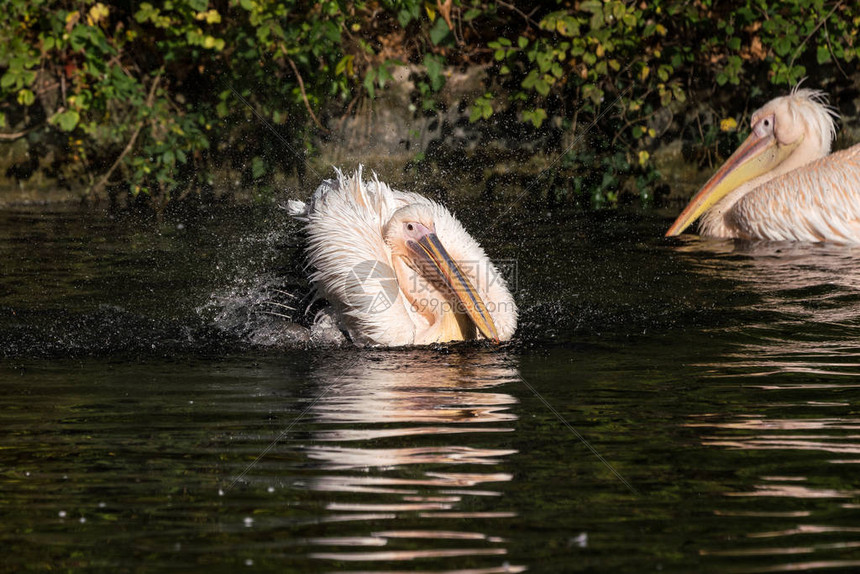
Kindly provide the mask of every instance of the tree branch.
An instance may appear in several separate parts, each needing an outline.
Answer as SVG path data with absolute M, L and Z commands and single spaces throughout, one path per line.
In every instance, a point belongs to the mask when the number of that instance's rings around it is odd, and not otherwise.
M 329 134 L 329 130 L 322 125 L 315 115 L 309 103 L 306 93 L 303 80 L 293 60 L 287 55 L 287 60 L 295 74 L 300 88 L 301 94 L 307 110 L 315 124 L 323 131 Z M 282 50 L 286 56 L 286 50 L 282 47 Z
M 104 175 L 92 188 L 92 193 L 96 195 L 100 194 L 104 189 L 111 176 L 126 155 L 132 150 L 145 122 L 141 120 L 124 149 L 108 171 Z M 162 77 L 160 74 L 153 80 L 145 105 L 148 109 L 153 105 L 156 89 Z
M 14 141 L 19 139 L 25 136 L 39 126 L 37 125 L 18 132 L 10 133 L 0 133 L 0 141 Z

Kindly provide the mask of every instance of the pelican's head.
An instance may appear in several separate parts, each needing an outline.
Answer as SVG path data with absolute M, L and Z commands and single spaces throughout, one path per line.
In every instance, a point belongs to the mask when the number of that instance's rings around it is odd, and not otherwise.
M 492 317 L 488 311 L 482 297 L 456 260 L 450 256 L 436 232 L 433 209 L 430 205 L 418 204 L 411 204 L 396 210 L 383 229 L 383 238 L 392 251 L 392 256 L 401 258 L 409 267 L 436 289 L 445 294 L 453 308 L 465 315 L 486 338 L 498 343 L 499 336 Z M 416 286 L 400 285 L 402 290 L 412 287 L 414 292 Z
M 753 180 L 759 184 L 827 155 L 836 133 L 835 120 L 839 115 L 827 104 L 826 95 L 821 91 L 795 88 L 790 95 L 773 99 L 751 116 L 752 133 L 709 180 L 696 195 L 667 231 L 666 236 L 678 235 L 704 213 L 714 206 L 730 192 Z

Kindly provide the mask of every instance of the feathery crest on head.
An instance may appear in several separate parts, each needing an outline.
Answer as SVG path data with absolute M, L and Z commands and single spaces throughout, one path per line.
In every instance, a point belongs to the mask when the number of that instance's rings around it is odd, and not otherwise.
M 830 144 L 835 138 L 837 133 L 836 122 L 840 117 L 838 110 L 830 104 L 828 94 L 821 90 L 800 87 L 803 81 L 802 79 L 791 91 L 790 95 L 786 96 L 792 103 L 796 103 L 800 106 L 799 110 L 813 125 L 818 127 L 822 136 L 826 136 L 826 141 Z M 805 111 L 812 113 L 803 113 Z

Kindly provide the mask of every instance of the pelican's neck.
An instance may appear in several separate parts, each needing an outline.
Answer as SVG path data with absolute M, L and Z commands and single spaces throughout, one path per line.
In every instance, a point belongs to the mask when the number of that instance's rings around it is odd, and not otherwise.
M 731 209 L 741 198 L 772 178 L 768 173 L 739 186 L 715 204 L 702 215 L 699 226 L 699 234 L 707 237 L 730 238 L 738 237 L 737 232 L 729 222 L 728 215 Z
M 755 192 L 759 187 L 776 178 L 800 168 L 809 163 L 824 157 L 829 154 L 829 145 L 823 146 L 821 142 L 812 138 L 804 140 L 787 158 L 773 169 L 740 185 L 715 204 L 702 216 L 700 224 L 700 234 L 704 236 L 729 238 L 740 237 L 728 217 L 731 209 L 740 199 L 749 193 Z
M 403 257 L 395 255 L 392 260 L 399 287 L 410 308 L 410 313 L 418 320 L 414 344 L 428 344 L 440 342 L 470 340 L 477 337 L 477 330 L 473 322 L 465 313 L 458 311 L 461 306 L 455 299 L 452 303 L 453 294 L 448 298 L 413 268 L 407 265 Z

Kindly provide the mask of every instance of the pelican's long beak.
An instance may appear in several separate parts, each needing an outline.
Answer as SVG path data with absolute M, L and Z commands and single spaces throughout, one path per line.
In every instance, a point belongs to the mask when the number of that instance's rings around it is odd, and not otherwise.
M 792 152 L 799 142 L 791 145 L 779 145 L 772 133 L 761 136 L 754 131 L 697 193 L 665 234 L 667 237 L 678 235 L 710 208 L 730 192 L 742 184 L 768 172 L 776 167 Z
M 425 234 L 416 241 L 408 240 L 407 245 L 413 254 L 431 267 L 446 285 L 456 296 L 461 303 L 462 308 L 484 337 L 499 344 L 499 336 L 492 317 L 489 313 L 483 300 L 471 282 L 443 246 L 433 231 Z

